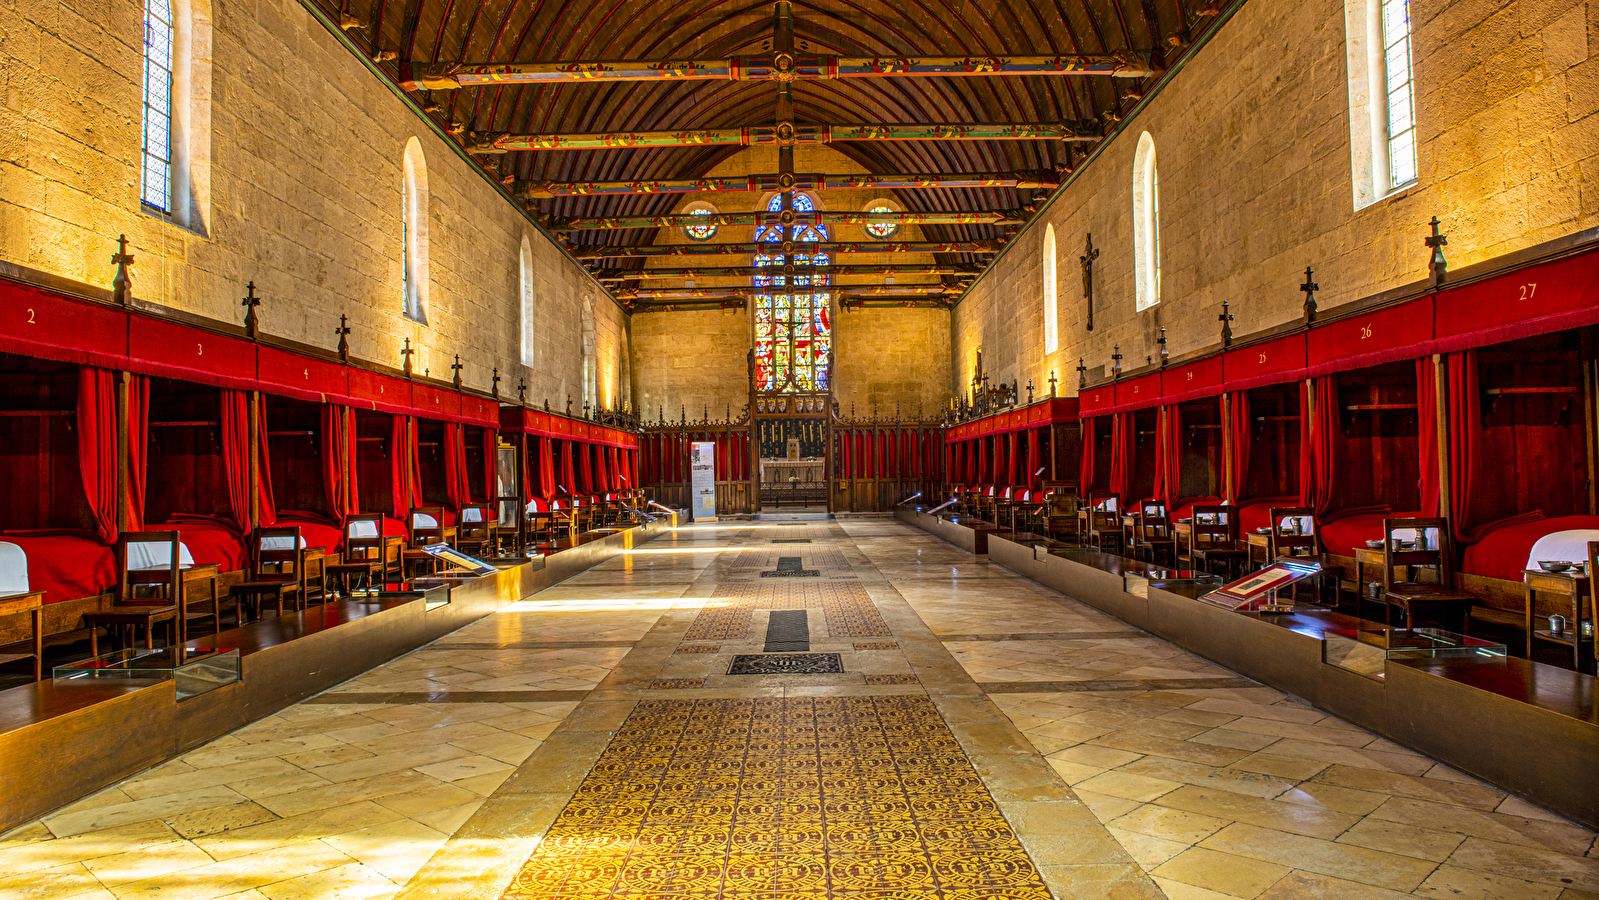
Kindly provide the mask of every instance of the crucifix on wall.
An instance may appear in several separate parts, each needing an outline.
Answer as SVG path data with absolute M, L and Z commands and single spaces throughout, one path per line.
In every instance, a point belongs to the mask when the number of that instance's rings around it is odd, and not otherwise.
M 1086 326 L 1088 331 L 1092 331 L 1094 327 L 1093 316 L 1093 266 L 1100 254 L 1099 250 L 1093 248 L 1091 232 L 1086 237 L 1085 255 L 1080 256 L 1080 265 L 1082 270 L 1083 288 L 1086 311 Z

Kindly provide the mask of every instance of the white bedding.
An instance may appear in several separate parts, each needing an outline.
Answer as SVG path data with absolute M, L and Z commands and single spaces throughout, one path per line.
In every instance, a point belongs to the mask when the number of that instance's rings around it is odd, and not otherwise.
M 141 541 L 127 543 L 127 560 L 129 570 L 160 570 L 170 567 L 170 546 L 164 541 Z M 180 541 L 179 546 L 179 568 L 191 568 L 195 563 L 189 548 Z
M 435 528 L 439 526 L 438 520 L 433 515 L 418 513 L 413 513 L 411 519 L 411 528 Z
M 378 524 L 369 520 L 359 520 L 350 523 L 347 527 L 347 537 L 360 539 L 378 537 Z
M 260 545 L 262 549 L 270 551 L 291 549 L 292 545 L 288 537 L 266 537 L 261 539 Z M 299 547 L 304 550 L 307 546 L 306 539 L 302 536 L 299 540 Z
M 470 507 L 462 510 L 460 522 L 465 523 L 475 523 L 483 521 L 483 513 L 482 509 L 474 507 Z
M 1538 562 L 1558 560 L 1584 564 L 1588 558 L 1587 544 L 1591 541 L 1599 541 L 1599 529 L 1576 529 L 1556 532 L 1546 535 L 1538 540 L 1531 549 L 1525 568 L 1531 570 L 1539 569 Z
M 29 592 L 29 584 L 26 554 L 19 545 L 7 542 L 0 542 L 0 596 L 24 593 Z

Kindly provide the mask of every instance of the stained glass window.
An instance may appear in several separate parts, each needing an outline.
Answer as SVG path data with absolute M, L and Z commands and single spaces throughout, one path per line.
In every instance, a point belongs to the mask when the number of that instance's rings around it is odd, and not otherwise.
M 829 265 L 827 253 L 794 253 L 794 287 L 804 292 L 758 294 L 755 305 L 755 347 L 757 388 L 764 391 L 824 391 L 828 389 L 828 360 L 831 344 L 830 293 L 825 290 L 829 277 L 808 275 L 808 267 Z M 826 226 L 819 223 L 796 228 L 795 242 L 824 242 L 830 239 Z M 776 270 L 771 274 L 755 274 L 753 281 L 755 288 L 789 288 L 785 275 Z M 785 239 L 781 225 L 757 226 L 756 242 L 779 244 Z M 782 253 L 757 253 L 755 267 L 782 267 Z M 794 193 L 793 208 L 796 213 L 814 212 L 814 203 L 807 195 Z M 768 211 L 776 212 L 782 209 L 782 194 L 776 194 L 768 204 Z
M 710 223 L 698 224 L 685 225 L 682 229 L 686 237 L 695 241 L 706 241 L 713 237 L 719 229 L 717 225 Z M 708 216 L 712 214 L 709 209 L 696 209 L 691 211 L 689 215 L 702 216 Z
M 144 80 L 142 179 L 142 198 L 145 204 L 165 212 L 170 211 L 172 188 L 172 106 L 174 33 L 172 9 L 169 0 L 147 0 L 145 13 L 144 56 Z
M 1388 116 L 1389 188 L 1396 188 L 1417 178 L 1413 86 L 1409 25 L 1409 0 L 1383 0 L 1381 9 Z
M 869 223 L 863 226 L 868 235 L 876 239 L 885 240 L 894 236 L 898 231 L 900 226 L 896 223 Z M 891 213 L 896 212 L 886 206 L 877 205 L 867 211 L 871 213 Z

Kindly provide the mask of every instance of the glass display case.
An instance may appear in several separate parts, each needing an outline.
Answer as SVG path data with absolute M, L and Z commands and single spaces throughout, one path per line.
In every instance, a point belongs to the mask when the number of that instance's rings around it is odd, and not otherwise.
M 163 681 L 169 679 L 175 682 L 177 699 L 183 700 L 241 680 L 240 652 L 235 648 L 181 650 L 176 648 L 148 649 L 135 648 L 52 668 L 52 678 L 58 683 L 106 679 Z
M 1316 561 L 1280 558 L 1271 564 L 1240 579 L 1202 596 L 1202 601 L 1237 611 L 1268 614 L 1284 614 L 1294 611 L 1293 600 L 1284 591 L 1305 580 L 1321 574 L 1324 568 Z
M 369 598 L 382 602 L 393 602 L 419 598 L 424 600 L 427 609 L 433 609 L 450 603 L 450 585 L 461 580 L 440 576 L 428 576 L 401 582 L 389 582 L 368 594 Z M 469 576 L 468 580 L 475 580 L 476 576 Z
M 1205 591 L 1213 590 L 1223 584 L 1222 577 L 1199 570 L 1185 569 L 1158 569 L 1140 573 L 1128 573 L 1123 575 L 1124 589 L 1127 593 L 1147 599 L 1149 587 L 1173 587 L 1181 585 L 1194 585 Z
M 1506 657 L 1506 645 L 1432 628 L 1390 628 L 1373 623 L 1359 628 L 1331 630 L 1323 633 L 1323 662 L 1378 680 L 1383 679 L 1387 659 L 1414 659 L 1456 657 L 1470 657 L 1492 660 Z

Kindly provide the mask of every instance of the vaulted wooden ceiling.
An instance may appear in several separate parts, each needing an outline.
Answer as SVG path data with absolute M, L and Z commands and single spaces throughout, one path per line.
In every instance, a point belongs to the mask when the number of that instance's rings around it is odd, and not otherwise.
M 862 57 L 1062 55 L 1131 52 L 1146 59 L 1157 75 L 1141 79 L 1088 76 L 878 77 L 793 82 L 795 123 L 940 123 L 1110 121 L 1124 111 L 1216 18 L 1223 0 L 798 0 L 793 4 L 794 53 Z M 715 59 L 773 52 L 773 0 L 341 0 L 316 0 L 397 82 L 403 64 Z M 771 125 L 775 119 L 778 84 L 760 80 L 498 84 L 412 94 L 446 129 L 471 132 L 549 133 L 643 131 Z M 1093 145 L 1051 141 L 923 141 L 832 144 L 872 173 L 1045 173 L 1080 160 Z M 689 146 L 593 150 L 524 150 L 478 160 L 503 176 L 560 182 L 698 178 L 741 147 Z M 1017 210 L 1030 203 L 1032 188 L 956 188 L 899 191 L 908 212 Z M 563 197 L 534 201 L 542 212 L 563 218 L 669 214 L 682 198 L 670 193 Z M 577 250 L 654 242 L 656 228 L 580 232 L 568 238 Z M 999 237 L 1000 225 L 925 225 L 927 240 L 957 241 Z

